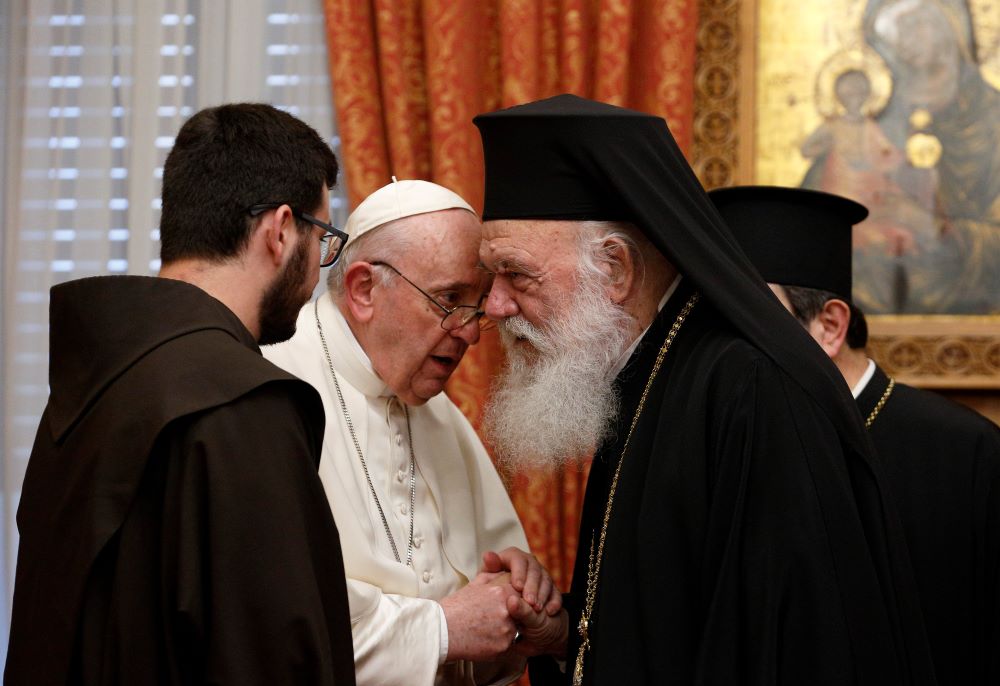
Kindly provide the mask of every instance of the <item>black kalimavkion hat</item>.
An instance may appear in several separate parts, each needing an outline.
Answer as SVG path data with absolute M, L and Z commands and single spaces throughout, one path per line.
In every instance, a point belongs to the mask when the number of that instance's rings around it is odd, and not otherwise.
M 664 127 L 662 118 L 568 95 L 561 95 L 548 99 L 478 116 L 474 120 L 482 135 L 486 165 L 485 201 L 483 219 L 631 220 L 631 215 L 621 197 L 600 180 L 600 169 L 587 169 L 588 163 L 597 165 L 597 160 L 579 157 L 576 153 L 594 147 L 603 146 L 620 132 L 635 132 L 641 128 Z
M 852 285 L 852 227 L 867 217 L 868 211 L 863 205 L 843 197 L 819 191 L 771 186 L 741 186 L 710 191 L 709 196 L 748 256 L 765 281 L 778 284 L 805 287 L 829 291 L 850 302 Z

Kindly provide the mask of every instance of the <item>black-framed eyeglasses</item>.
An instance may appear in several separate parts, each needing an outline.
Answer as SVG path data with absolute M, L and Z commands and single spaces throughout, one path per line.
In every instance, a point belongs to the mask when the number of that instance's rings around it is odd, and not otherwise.
M 299 219 L 322 229 L 327 233 L 321 238 L 322 249 L 320 267 L 329 267 L 336 263 L 349 237 L 347 233 L 309 214 L 289 206 L 293 216 Z M 256 217 L 269 210 L 276 209 L 288 203 L 262 203 L 248 207 L 248 212 L 251 217 Z
M 481 306 L 485 295 L 480 299 L 480 303 L 476 305 L 460 305 L 450 308 L 443 305 L 390 264 L 380 261 L 373 261 L 372 266 L 383 266 L 389 268 L 419 292 L 444 313 L 441 323 L 442 328 L 449 332 L 459 329 L 476 320 L 481 331 L 486 331 L 494 328 L 494 322 L 484 316 L 485 312 Z

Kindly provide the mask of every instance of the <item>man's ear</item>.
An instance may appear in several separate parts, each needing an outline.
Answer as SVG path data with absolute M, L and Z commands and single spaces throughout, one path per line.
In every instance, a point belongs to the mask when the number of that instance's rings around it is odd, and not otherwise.
M 820 312 L 814 319 L 811 325 L 811 333 L 830 358 L 835 358 L 840 352 L 844 345 L 851 317 L 850 308 L 845 301 L 838 299 L 830 299 L 824 305 Z
M 279 267 L 293 254 L 296 241 L 301 238 L 292 211 L 288 205 L 282 205 L 272 213 L 267 213 L 263 215 L 251 239 L 260 241 L 268 260 L 272 262 L 275 267 Z
M 607 237 L 602 246 L 602 253 L 603 257 L 602 266 L 609 278 L 609 293 L 613 302 L 620 305 L 632 295 L 633 287 L 636 282 L 636 264 L 633 252 L 621 238 Z
M 347 268 L 344 275 L 344 301 L 354 319 L 362 323 L 368 323 L 374 315 L 374 306 L 376 279 L 373 266 L 369 262 L 358 261 L 350 264 Z

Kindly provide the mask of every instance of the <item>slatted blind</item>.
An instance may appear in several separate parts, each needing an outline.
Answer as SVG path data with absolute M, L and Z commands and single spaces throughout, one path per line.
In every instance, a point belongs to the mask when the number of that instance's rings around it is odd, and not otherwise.
M 321 0 L 17 0 L 0 3 L 1 132 L 4 136 L 0 201 L 0 217 L 4 218 L 2 257 L 3 310 L 0 319 L 2 455 L 2 491 L 0 495 L 0 552 L 2 567 L 0 603 L 10 602 L 17 542 L 14 519 L 21 483 L 37 424 L 48 394 L 48 291 L 52 285 L 71 279 L 100 274 L 155 274 L 159 267 L 159 196 L 163 164 L 182 122 L 201 107 L 233 101 L 271 102 L 310 123 L 340 152 L 334 123 Z M 334 223 L 346 221 L 345 192 L 341 188 L 332 195 Z M 7 620 L 3 620 L 0 660 L 5 661 Z M 9 618 L 9 605 L 1 608 Z

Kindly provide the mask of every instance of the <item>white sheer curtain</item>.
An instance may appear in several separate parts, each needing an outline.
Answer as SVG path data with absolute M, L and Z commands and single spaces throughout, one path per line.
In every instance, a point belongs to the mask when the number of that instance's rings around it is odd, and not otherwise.
M 163 161 L 183 120 L 202 107 L 232 101 L 266 101 L 287 109 L 315 127 L 337 148 L 321 0 L 3 0 L 0 4 L 0 135 L 4 136 L 0 164 L 0 214 L 4 222 L 0 255 L 2 310 L 0 317 L 0 422 L 3 428 L 0 467 L 0 662 L 5 662 L 17 537 L 15 514 L 25 467 L 48 389 L 48 290 L 53 284 L 85 276 L 116 273 L 151 274 L 158 269 L 159 188 Z M 334 194 L 334 221 L 344 222 L 342 191 Z

